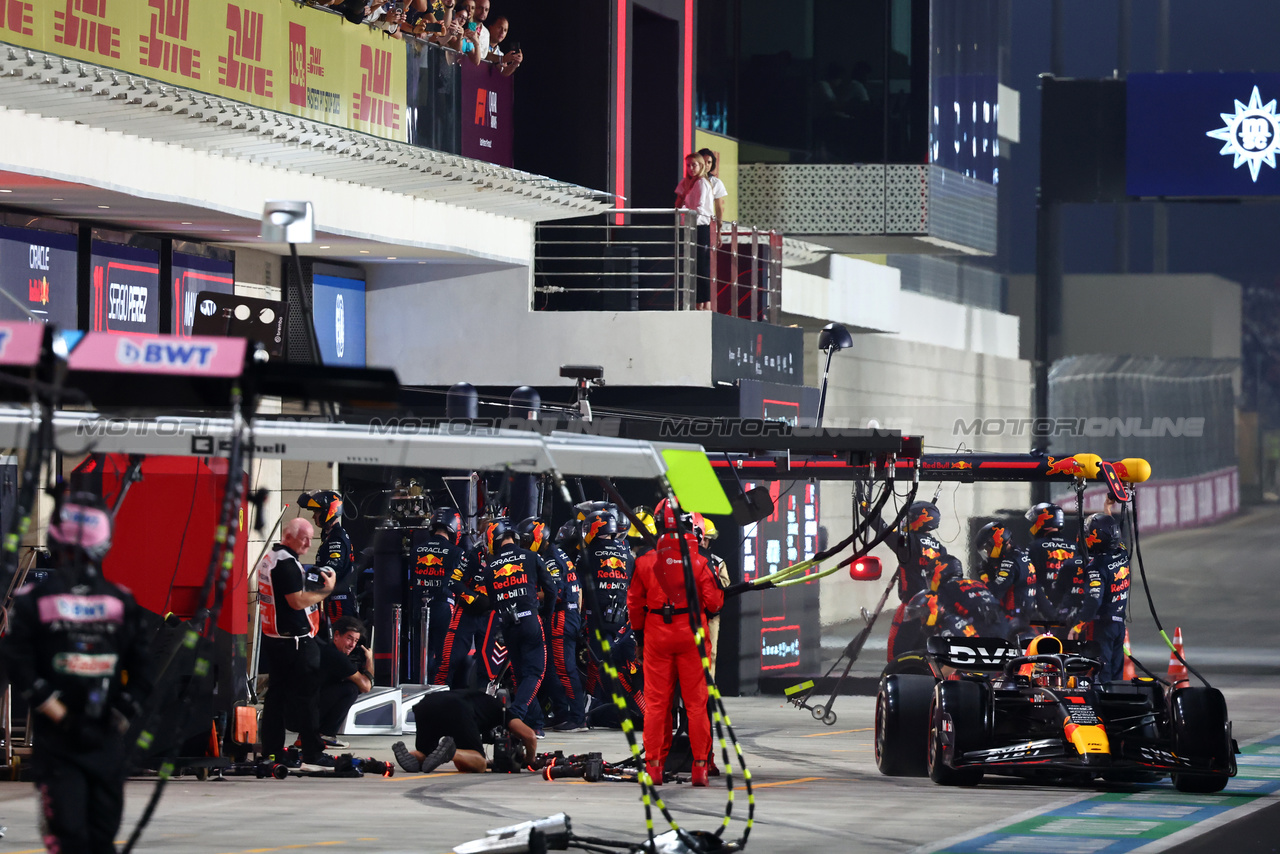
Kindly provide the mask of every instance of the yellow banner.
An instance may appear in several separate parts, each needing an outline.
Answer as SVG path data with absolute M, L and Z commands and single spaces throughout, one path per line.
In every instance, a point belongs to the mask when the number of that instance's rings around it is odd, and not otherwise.
M 352 25 L 341 17 L 297 5 L 291 0 L 0 0 L 0 41 L 103 66 L 260 107 L 400 141 L 407 141 L 405 48 L 402 43 L 364 25 Z

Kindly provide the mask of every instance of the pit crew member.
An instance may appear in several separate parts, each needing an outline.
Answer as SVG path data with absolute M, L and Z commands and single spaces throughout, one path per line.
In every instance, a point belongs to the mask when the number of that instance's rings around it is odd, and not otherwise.
M 505 729 L 522 742 L 527 757 L 534 757 L 537 749 L 537 736 L 501 699 L 479 690 L 465 689 L 428 693 L 414 707 L 416 726 L 415 749 L 409 750 L 403 742 L 393 744 L 393 752 L 400 767 L 409 773 L 428 773 L 446 762 L 452 761 L 458 771 L 466 773 L 484 773 L 488 766 L 483 744 Z

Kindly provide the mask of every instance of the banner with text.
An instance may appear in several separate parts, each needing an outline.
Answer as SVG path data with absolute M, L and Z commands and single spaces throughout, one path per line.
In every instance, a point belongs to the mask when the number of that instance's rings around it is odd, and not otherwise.
M 514 163 L 514 82 L 512 77 L 503 76 L 494 64 L 482 63 L 478 66 L 464 59 L 461 63 L 462 95 L 461 152 L 463 156 L 485 161 L 501 166 L 512 167 Z
M 291 0 L 5 0 L 0 3 L 0 41 L 112 68 L 256 106 L 396 140 L 407 141 L 405 52 L 402 44 L 367 26 L 350 24 L 340 17 L 298 5 Z

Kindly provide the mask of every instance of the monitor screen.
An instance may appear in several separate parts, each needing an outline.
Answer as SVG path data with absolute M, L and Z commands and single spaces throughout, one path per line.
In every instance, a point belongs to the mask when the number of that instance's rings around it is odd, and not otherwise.
M 31 229 L 0 227 L 0 290 L 13 299 L 0 296 L 0 320 L 15 320 L 35 318 L 57 324 L 60 328 L 73 329 L 77 326 L 77 235 Z
M 90 331 L 97 331 L 156 334 L 160 331 L 159 282 L 159 254 L 156 250 L 94 240 L 91 245 Z

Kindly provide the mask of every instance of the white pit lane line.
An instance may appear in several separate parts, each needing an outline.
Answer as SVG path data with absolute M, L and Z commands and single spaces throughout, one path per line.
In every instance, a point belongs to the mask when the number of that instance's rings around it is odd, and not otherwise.
M 989 834 L 996 833 L 1005 828 L 1043 815 L 1099 795 L 1097 791 L 1086 791 L 1074 796 L 1051 802 L 1043 806 L 1021 812 L 939 841 L 928 843 L 911 850 L 908 854 L 930 854 L 948 849 L 961 843 Z M 1259 796 L 1251 803 L 1233 808 L 1217 816 L 1205 820 L 1138 848 L 1131 850 L 1128 854 L 1156 854 L 1183 843 L 1280 801 L 1280 793 Z M 1248 741 L 1242 747 L 1280 737 L 1279 729 Z

